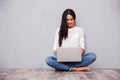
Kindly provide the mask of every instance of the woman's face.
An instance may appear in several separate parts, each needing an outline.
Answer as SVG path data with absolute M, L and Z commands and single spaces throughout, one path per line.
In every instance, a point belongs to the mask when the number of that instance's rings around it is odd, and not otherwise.
M 74 19 L 71 15 L 68 14 L 67 17 L 67 24 L 69 28 L 75 27 L 74 26 L 75 20 Z

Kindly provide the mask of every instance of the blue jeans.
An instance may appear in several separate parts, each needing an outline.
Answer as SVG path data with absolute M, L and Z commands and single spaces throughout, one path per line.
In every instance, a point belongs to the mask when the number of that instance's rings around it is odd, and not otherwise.
M 57 62 L 57 58 L 52 56 L 47 57 L 46 60 L 46 64 L 51 67 L 56 69 L 57 70 L 70 71 L 72 67 L 80 67 L 87 66 L 94 62 L 96 59 L 96 55 L 92 52 L 88 53 L 84 53 L 82 59 L 82 61 L 80 62 Z

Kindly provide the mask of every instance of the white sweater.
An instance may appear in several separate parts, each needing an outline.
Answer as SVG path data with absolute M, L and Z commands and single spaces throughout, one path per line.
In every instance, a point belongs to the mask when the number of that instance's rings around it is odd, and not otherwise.
M 85 49 L 85 45 L 84 36 L 84 32 L 83 28 L 79 27 L 75 27 L 73 28 L 68 28 L 68 37 L 65 39 L 63 39 L 61 47 L 79 47 L 80 45 L 80 47 Z M 59 33 L 59 27 L 56 31 L 55 36 L 54 45 L 53 46 L 53 50 L 56 51 L 56 50 L 59 46 L 59 36 L 58 31 Z

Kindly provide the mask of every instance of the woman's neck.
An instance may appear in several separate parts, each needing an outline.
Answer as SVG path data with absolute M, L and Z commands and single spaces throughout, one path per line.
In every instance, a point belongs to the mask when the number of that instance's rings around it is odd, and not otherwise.
M 67 28 L 70 29 L 75 28 L 75 26 L 74 26 L 70 27 Z

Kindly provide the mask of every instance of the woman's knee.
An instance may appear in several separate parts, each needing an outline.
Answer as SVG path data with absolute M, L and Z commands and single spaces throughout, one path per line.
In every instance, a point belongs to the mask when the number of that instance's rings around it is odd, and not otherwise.
M 96 55 L 94 52 L 90 52 L 89 54 L 89 58 L 93 61 L 95 61 L 97 56 Z
M 45 61 L 47 65 L 49 65 L 53 63 L 53 56 L 48 56 L 50 57 L 47 57 Z

